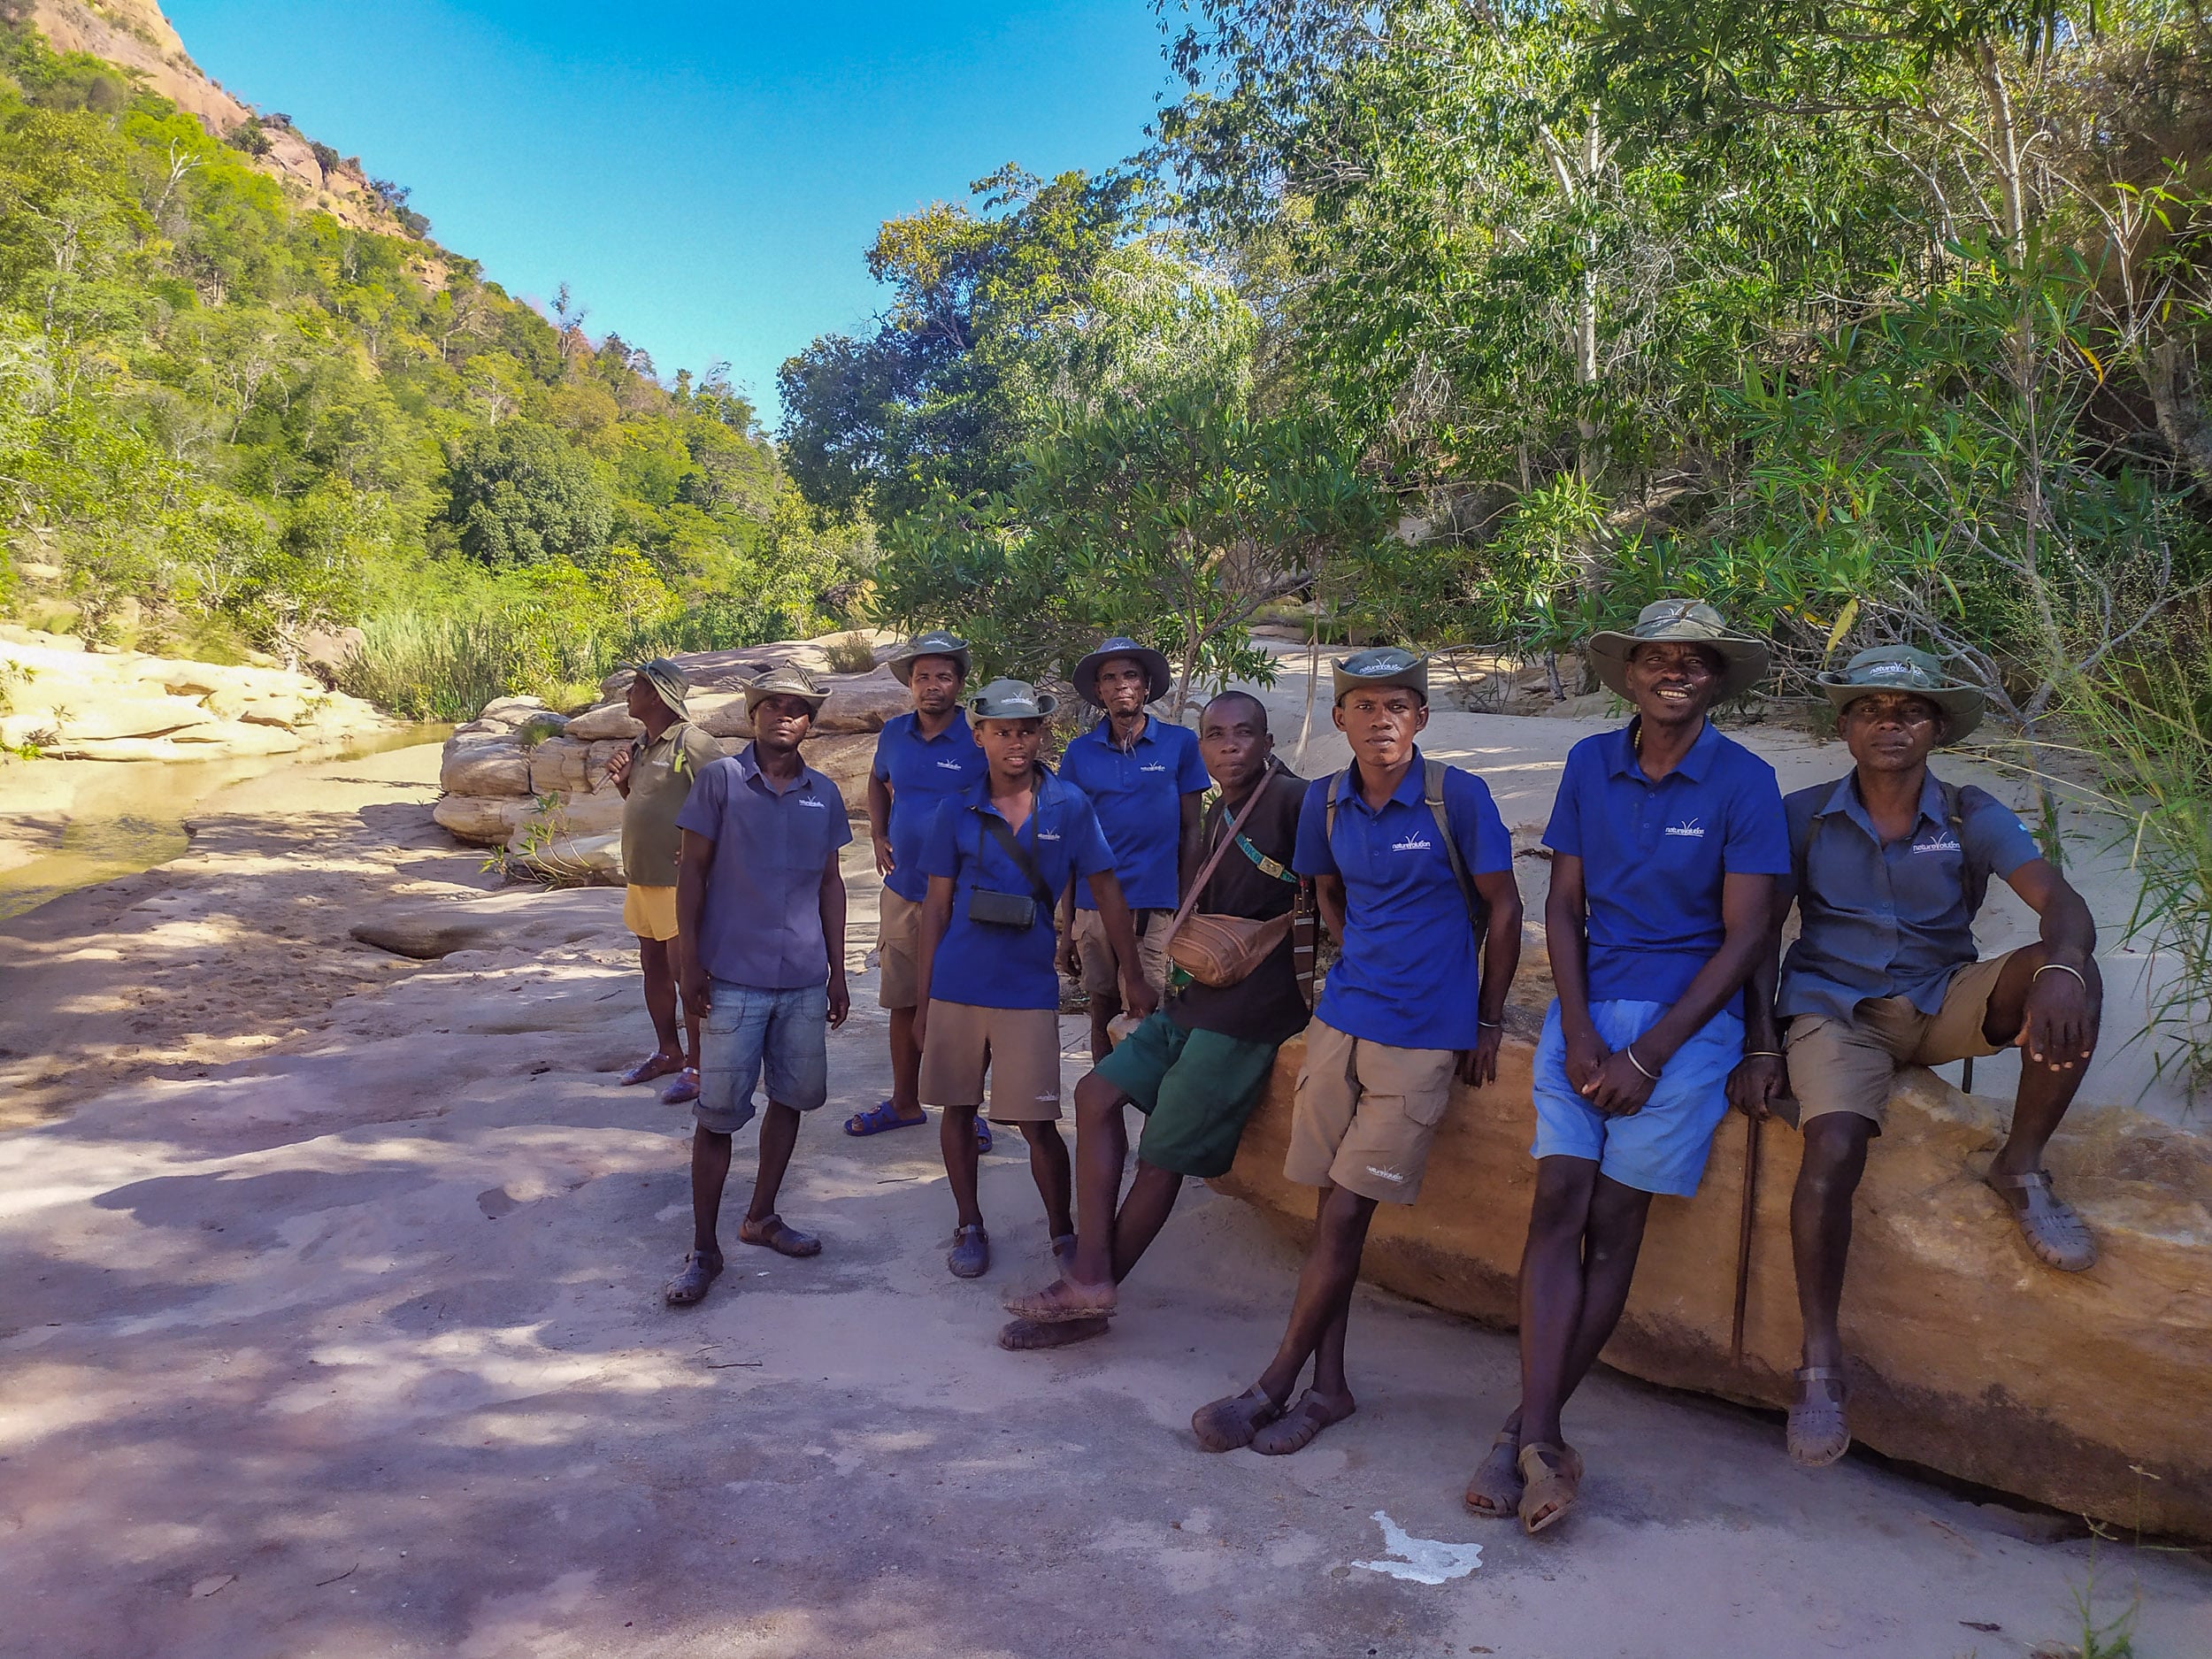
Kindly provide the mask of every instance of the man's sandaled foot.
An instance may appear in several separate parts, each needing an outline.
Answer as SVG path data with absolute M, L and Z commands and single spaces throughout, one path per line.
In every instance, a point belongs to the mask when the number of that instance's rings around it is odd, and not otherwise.
M 2092 1267 L 2098 1257 L 2094 1240 L 2086 1224 L 2074 1208 L 2056 1196 L 2048 1171 L 2036 1170 L 2021 1176 L 2016 1183 L 2004 1183 L 1993 1175 L 1988 1183 L 2014 1210 L 2016 1220 L 2031 1251 L 2046 1264 L 2062 1271 L 2078 1272 Z
M 770 1248 L 787 1257 L 803 1258 L 818 1256 L 822 1248 L 820 1239 L 790 1227 L 779 1216 L 772 1214 L 757 1221 L 749 1217 L 741 1222 L 738 1233 L 741 1243 Z
M 1525 1532 L 1531 1536 L 1562 1520 L 1575 1502 L 1584 1470 L 1582 1458 L 1571 1447 L 1552 1442 L 1531 1442 L 1521 1448 L 1517 1468 L 1525 1484 L 1517 1511 Z
M 1202 1449 L 1223 1454 L 1250 1445 L 1256 1433 L 1280 1415 L 1282 1409 L 1256 1385 L 1240 1394 L 1217 1400 L 1195 1411 L 1192 1422 L 1194 1433 Z
M 681 1270 L 663 1289 L 665 1303 L 672 1308 L 694 1305 L 703 1298 L 711 1282 L 724 1271 L 724 1260 L 718 1254 L 709 1255 L 695 1251 L 687 1256 Z
M 691 1103 L 698 1099 L 700 1092 L 700 1075 L 695 1068 L 686 1066 L 680 1070 L 674 1080 L 660 1092 L 659 1097 L 661 1103 L 672 1105 Z
M 1118 1293 L 1114 1285 L 1092 1286 L 1062 1277 L 1037 1291 L 1008 1294 L 1003 1305 L 1015 1318 L 1040 1323 L 1052 1323 L 1110 1317 L 1117 1310 Z
M 618 1083 L 624 1087 L 634 1086 L 674 1074 L 684 1069 L 681 1056 L 656 1052 L 632 1065 L 619 1075 Z
M 953 1276 L 966 1279 L 979 1278 L 987 1271 L 990 1260 L 987 1233 L 980 1225 L 958 1227 L 951 1249 L 947 1256 L 947 1267 Z
M 918 1110 L 915 1117 L 902 1117 L 895 1110 L 893 1102 L 887 1098 L 875 1106 L 849 1117 L 842 1128 L 849 1136 L 864 1137 L 902 1128 L 924 1126 L 929 1120 L 926 1113 Z
M 998 1346 L 1014 1352 L 1056 1348 L 1070 1346 L 1106 1335 L 1110 1328 L 1110 1320 L 1102 1317 L 1050 1322 L 1018 1318 L 1002 1326 L 997 1336 Z
M 1845 1408 L 1846 1392 L 1842 1370 L 1837 1366 L 1801 1367 L 1793 1373 L 1800 1385 L 1800 1395 L 1789 1409 L 1786 1433 L 1786 1447 L 1793 1461 L 1808 1469 L 1824 1467 L 1840 1459 L 1849 1448 L 1850 1438 Z
M 1351 1395 L 1326 1396 L 1309 1387 L 1286 1413 L 1257 1432 L 1250 1442 L 1253 1451 L 1268 1455 L 1287 1455 L 1303 1449 L 1326 1428 L 1353 1415 L 1356 1406 Z
M 1501 1430 L 1488 1453 L 1474 1472 L 1463 1497 L 1466 1507 L 1474 1513 L 1494 1518 L 1511 1518 L 1517 1516 L 1525 1484 L 1518 1471 L 1519 1440 L 1516 1432 Z

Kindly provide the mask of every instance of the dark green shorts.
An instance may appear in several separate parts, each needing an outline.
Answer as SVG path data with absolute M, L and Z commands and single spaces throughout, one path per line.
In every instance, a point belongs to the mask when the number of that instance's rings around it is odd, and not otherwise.
M 1229 1171 L 1246 1122 L 1260 1099 L 1271 1071 L 1279 1045 L 1239 1040 L 1205 1030 L 1186 1030 L 1163 1012 L 1155 1012 L 1118 1044 L 1095 1070 L 1136 1103 L 1148 1118 L 1138 1148 L 1140 1158 L 1155 1167 L 1186 1176 L 1213 1179 Z

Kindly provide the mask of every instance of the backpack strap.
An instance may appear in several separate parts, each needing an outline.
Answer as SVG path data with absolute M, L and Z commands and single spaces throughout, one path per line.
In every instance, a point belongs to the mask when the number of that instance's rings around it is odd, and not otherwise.
M 1962 872 L 1968 917 L 1977 916 L 1985 899 L 1991 871 L 1986 863 L 1977 857 L 1968 841 L 1964 813 L 1967 803 L 1965 788 L 1938 779 L 1938 785 L 1945 818 L 1959 842 L 1962 854 Z M 1984 791 L 1975 790 L 1977 795 L 1985 795 Z
M 1479 940 L 1486 933 L 1486 906 L 1475 890 L 1451 830 L 1444 796 L 1444 780 L 1449 768 L 1444 761 L 1425 758 L 1425 803 L 1433 817 L 1472 929 Z

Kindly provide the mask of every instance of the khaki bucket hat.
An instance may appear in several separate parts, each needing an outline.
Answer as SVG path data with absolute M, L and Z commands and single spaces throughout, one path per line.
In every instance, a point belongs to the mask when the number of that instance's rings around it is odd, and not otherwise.
M 910 684 L 914 664 L 923 657 L 943 657 L 956 662 L 961 678 L 964 680 L 972 670 L 971 649 L 965 641 L 945 630 L 931 630 L 902 645 L 887 661 L 891 672 L 902 684 Z
M 1050 694 L 1040 694 L 1029 682 L 1002 678 L 990 682 L 968 699 L 972 718 L 1011 719 L 1037 718 L 1050 715 L 1057 706 L 1057 699 Z
M 1425 704 L 1428 694 L 1427 658 L 1401 647 L 1379 647 L 1357 652 L 1336 662 L 1333 666 L 1333 698 L 1339 704 L 1350 691 L 1364 687 L 1403 687 L 1417 691 Z
M 687 699 L 691 684 L 686 671 L 673 660 L 666 657 L 657 657 L 642 663 L 626 665 L 651 686 L 666 706 L 680 718 L 687 718 Z
M 1947 719 L 1942 744 L 1955 743 L 1977 727 L 1984 716 L 1986 703 L 1982 691 L 1948 677 L 1936 657 L 1908 645 L 1872 647 L 1853 656 L 1839 673 L 1822 673 L 1816 678 L 1839 718 L 1853 702 L 1870 695 L 1905 692 L 1920 697 L 1941 709 Z
M 787 695 L 800 698 L 809 703 L 813 711 L 818 713 L 829 695 L 802 670 L 792 664 L 772 666 L 746 683 L 744 690 L 748 717 L 751 717 L 760 701 L 771 695 Z
M 1770 659 L 1765 642 L 1732 633 L 1718 611 L 1707 603 L 1674 597 L 1644 606 L 1631 631 L 1602 630 L 1592 635 L 1584 649 L 1593 672 L 1607 688 L 1626 698 L 1625 668 L 1630 653 L 1640 644 L 1666 641 L 1688 641 L 1709 646 L 1723 660 L 1724 669 L 1715 703 L 1725 702 L 1744 694 L 1766 675 Z

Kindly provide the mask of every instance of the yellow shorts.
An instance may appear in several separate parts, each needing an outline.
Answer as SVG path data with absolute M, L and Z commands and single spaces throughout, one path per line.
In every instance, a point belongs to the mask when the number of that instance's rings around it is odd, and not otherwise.
M 674 938 L 679 933 L 675 887 L 649 887 L 632 884 L 626 887 L 623 912 L 624 924 L 627 929 L 641 939 L 664 941 Z
M 1339 1186 L 1376 1201 L 1410 1204 L 1417 1198 L 1432 1145 L 1448 1107 L 1457 1057 L 1453 1050 L 1406 1048 L 1355 1038 L 1317 1018 L 1307 1027 L 1305 1059 L 1297 1081 L 1285 1179 L 1303 1186 Z
M 2012 953 L 1962 966 L 1948 982 L 1939 1011 L 1926 1016 L 1904 997 L 1867 998 L 1858 1004 L 1855 1019 L 1847 1023 L 1821 1015 L 1801 1015 L 1791 1019 L 1785 1045 L 1792 1091 L 1799 1104 L 1799 1122 L 1835 1111 L 1850 1111 L 1882 1125 L 1897 1071 L 1906 1065 L 1929 1066 L 1998 1053 L 2008 1044 L 1990 1042 L 1984 1030 L 1991 998 Z
M 1079 960 L 1082 987 L 1090 995 L 1119 996 L 1119 968 L 1098 910 L 1078 909 L 1073 915 L 1073 933 Z M 1171 909 L 1132 911 L 1132 926 L 1149 917 L 1138 941 L 1141 974 L 1156 992 L 1164 996 L 1168 967 L 1164 944 L 1174 913 Z
M 922 902 L 907 899 L 886 887 L 880 894 L 879 934 L 879 1005 L 887 1010 L 910 1010 L 918 1005 L 918 952 Z

